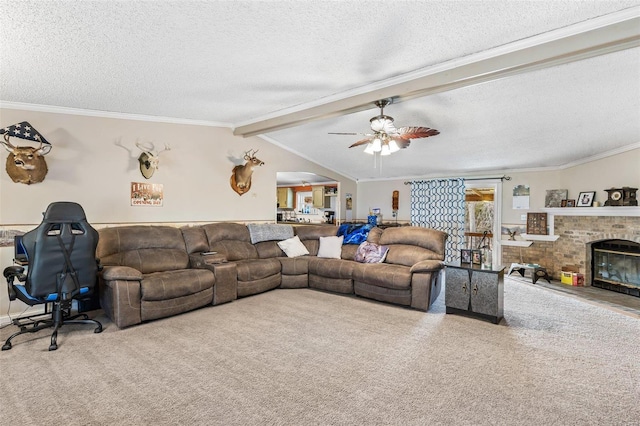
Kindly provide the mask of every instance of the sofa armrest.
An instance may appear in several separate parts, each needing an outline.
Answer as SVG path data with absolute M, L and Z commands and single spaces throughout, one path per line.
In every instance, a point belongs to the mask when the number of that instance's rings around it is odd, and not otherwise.
M 142 273 L 136 269 L 131 267 L 123 266 L 107 266 L 103 267 L 102 274 L 103 279 L 106 281 L 124 280 L 129 281 L 138 281 L 142 280 Z
M 105 313 L 119 328 L 123 328 L 133 325 L 141 323 L 141 287 L 142 273 L 134 268 L 123 266 L 105 266 L 100 276 L 100 303 Z
M 204 255 L 200 253 L 194 253 L 189 255 L 190 266 L 194 269 L 206 269 L 210 270 L 214 273 L 215 281 L 214 286 L 213 305 L 225 303 L 237 299 L 237 271 L 236 264 L 232 262 L 228 262 L 225 255 L 219 253 L 208 255 Z
M 416 273 L 433 272 L 438 271 L 444 267 L 444 262 L 439 260 L 423 260 L 413 265 L 410 270 L 411 273 Z

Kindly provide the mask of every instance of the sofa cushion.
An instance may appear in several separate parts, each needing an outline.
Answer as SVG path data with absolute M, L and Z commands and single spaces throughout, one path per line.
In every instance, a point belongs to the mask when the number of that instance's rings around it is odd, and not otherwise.
M 344 244 L 342 247 L 341 258 L 347 260 L 354 260 L 357 250 L 359 246 L 354 244 Z
M 228 261 L 233 261 L 251 259 L 258 259 L 258 254 L 255 246 L 247 242 L 232 240 L 225 240 L 223 241 L 218 241 L 210 244 L 210 250 L 224 255 Z
M 271 258 L 269 259 L 257 259 L 243 260 L 235 262 L 237 269 L 237 277 L 238 281 L 252 281 L 261 279 L 281 273 L 281 262 L 276 258 Z
M 355 263 L 353 274 L 354 281 L 365 283 L 385 288 L 394 289 L 409 289 L 411 285 L 411 281 L 412 275 L 409 267 L 394 264 L 378 263 Z
M 99 230 L 99 240 L 96 252 L 96 257 L 100 258 L 102 266 L 127 266 L 137 269 L 143 273 L 160 272 L 188 268 L 189 260 L 182 233 L 178 228 L 166 226 L 154 226 L 135 225 L 128 226 L 105 228 Z
M 180 228 L 184 239 L 187 251 L 189 254 L 209 251 L 209 245 L 208 240 L 206 234 L 204 230 L 201 226 L 186 226 L 181 228 Z
M 292 258 L 285 257 L 279 258 L 282 266 L 281 271 L 282 275 L 302 275 L 308 273 L 308 264 L 309 256 L 300 256 Z
M 155 301 L 172 299 L 198 293 L 208 288 L 212 288 L 215 280 L 213 272 L 206 269 L 185 269 L 178 270 L 145 274 L 141 283 L 141 299 L 147 301 Z
M 417 247 L 421 247 L 433 253 L 433 260 L 444 260 L 445 244 L 447 233 L 430 228 L 414 227 L 399 227 L 397 228 L 388 228 L 383 231 L 377 243 L 383 245 L 399 244 Z
M 351 279 L 354 268 L 354 265 L 359 265 L 356 262 L 349 260 L 326 258 L 310 257 L 308 265 L 309 270 L 309 274 L 312 274 L 328 278 Z
M 319 237 L 319 247 L 318 251 L 317 256 L 323 258 L 331 258 L 340 259 L 341 255 L 342 245 L 344 237 L 331 236 L 329 237 Z
M 294 229 L 295 234 L 298 235 L 301 241 L 310 240 L 317 240 L 321 237 L 332 236 L 337 236 L 337 229 L 335 226 L 325 225 L 298 225 Z
M 422 248 L 417 246 L 397 244 L 388 244 L 389 250 L 385 259 L 385 263 L 404 265 L 409 267 L 423 260 L 441 260 L 440 255 L 430 250 Z
M 264 241 L 257 243 L 254 245 L 257 251 L 259 258 L 269 258 L 287 256 L 279 246 L 277 241 Z
M 297 235 L 293 237 L 282 241 L 277 243 L 280 248 L 286 253 L 287 257 L 297 257 L 310 254 L 306 247 L 302 243 Z

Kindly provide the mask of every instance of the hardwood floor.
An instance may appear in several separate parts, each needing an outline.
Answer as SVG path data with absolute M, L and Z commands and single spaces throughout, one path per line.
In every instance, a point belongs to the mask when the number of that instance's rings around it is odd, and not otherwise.
M 610 308 L 627 313 L 640 319 L 640 297 L 632 296 L 596 287 L 588 286 L 582 287 L 566 285 L 554 280 L 549 283 L 543 279 L 539 279 L 534 285 L 543 287 L 592 302 L 597 303 Z M 507 277 L 505 273 L 505 280 L 508 279 L 533 284 L 529 276 L 523 278 L 516 274 Z

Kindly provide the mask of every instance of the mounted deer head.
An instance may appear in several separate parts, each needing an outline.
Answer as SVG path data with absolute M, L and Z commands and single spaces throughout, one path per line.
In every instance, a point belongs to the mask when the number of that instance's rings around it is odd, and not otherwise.
M 167 151 L 171 149 L 169 145 L 165 143 L 165 148 L 159 151 L 154 152 L 155 147 L 153 143 L 149 142 L 145 143 L 135 142 L 136 146 L 142 151 L 138 158 L 140 165 L 140 170 L 143 176 L 147 179 L 151 178 L 154 173 L 159 167 L 159 156 L 161 152 Z
M 28 122 L 24 122 L 2 129 L 2 133 L 4 133 L 4 140 L 0 142 L 10 154 L 7 157 L 6 166 L 6 170 L 8 174 L 15 183 L 31 184 L 42 182 L 47 174 L 48 168 L 44 156 L 50 152 L 52 147 L 37 131 L 30 126 Z M 40 144 L 37 148 L 29 146 L 14 146 L 9 141 L 10 136 L 36 141 Z
M 250 150 L 245 152 L 244 156 L 245 164 L 236 166 L 233 168 L 230 182 L 232 189 L 240 195 L 242 195 L 250 190 L 251 186 L 251 180 L 253 169 L 253 167 L 266 164 L 255 156 L 258 150 L 254 151 Z

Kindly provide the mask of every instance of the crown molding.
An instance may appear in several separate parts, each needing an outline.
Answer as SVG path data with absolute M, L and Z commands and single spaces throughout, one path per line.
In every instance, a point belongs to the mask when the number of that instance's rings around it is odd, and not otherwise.
M 47 105 L 0 101 L 0 108 L 61 114 L 85 116 L 140 121 L 201 126 L 213 127 L 232 128 L 232 124 L 228 123 L 209 121 L 157 116 L 150 116 L 148 115 L 92 110 Z

